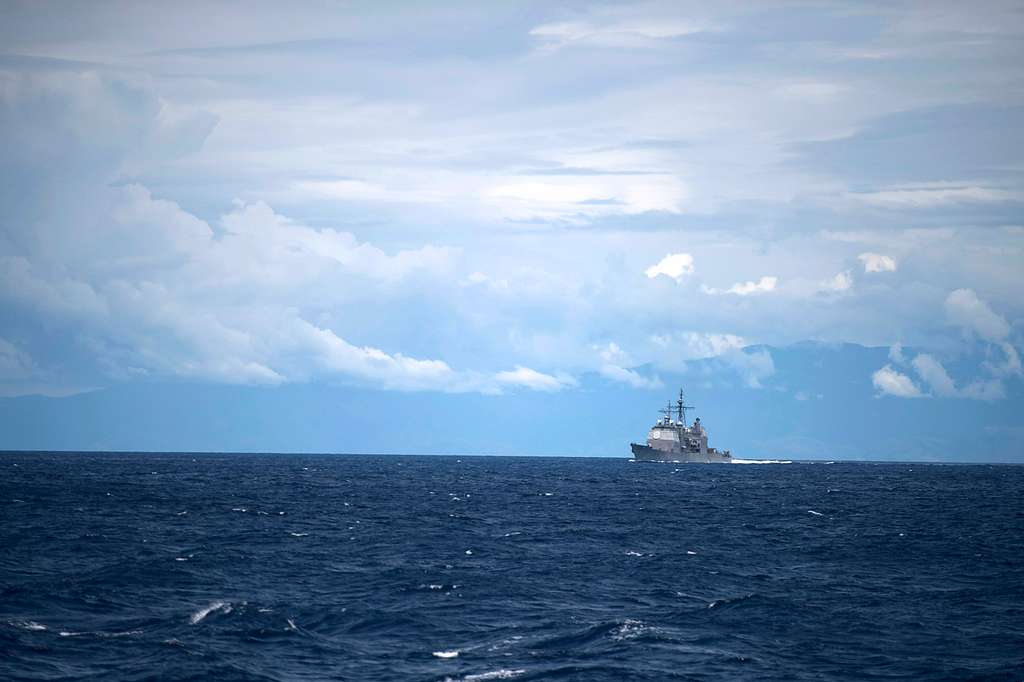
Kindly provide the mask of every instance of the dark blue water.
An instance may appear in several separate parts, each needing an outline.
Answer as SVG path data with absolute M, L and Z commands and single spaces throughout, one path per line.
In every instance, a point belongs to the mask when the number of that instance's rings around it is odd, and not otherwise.
M 834 464 L 680 466 L 594 459 L 203 455 L 0 454 L 0 679 L 517 680 L 635 680 L 1024 679 L 1024 467 Z

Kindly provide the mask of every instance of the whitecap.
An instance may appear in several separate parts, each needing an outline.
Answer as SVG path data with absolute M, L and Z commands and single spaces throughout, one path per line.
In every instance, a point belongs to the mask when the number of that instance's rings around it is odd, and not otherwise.
M 697 552 L 689 550 L 687 550 L 686 553 L 688 555 L 696 555 L 697 553 Z
M 43 631 L 47 630 L 47 626 L 31 620 L 20 620 L 18 621 L 9 621 L 11 625 L 24 629 L 32 631 Z
M 824 516 L 824 514 L 813 510 L 807 510 L 808 513 L 813 515 L 820 516 Z
M 638 552 L 630 550 L 625 553 L 628 556 L 634 556 L 639 557 L 644 556 L 643 553 Z
M 309 535 L 308 533 L 303 533 L 289 532 L 290 535 L 294 537 L 305 537 Z
M 287 629 L 290 631 L 297 631 L 298 629 L 293 619 L 289 618 L 286 618 L 287 625 Z
M 58 635 L 62 637 L 71 637 L 87 635 L 91 635 L 103 638 L 115 638 L 139 635 L 143 634 L 143 630 L 129 630 L 131 631 L 113 632 L 105 632 L 101 631 L 93 632 L 59 631 Z
M 792 464 L 792 461 L 788 460 L 754 460 L 732 459 L 732 464 Z
M 523 636 L 519 635 L 515 635 L 490 646 L 487 650 L 492 652 L 497 651 L 516 645 L 519 641 L 523 639 Z
M 466 555 L 472 555 L 474 551 L 467 549 L 465 552 Z
M 518 531 L 514 531 L 506 533 L 501 537 L 511 537 L 515 536 L 522 535 L 522 532 Z
M 525 673 L 525 669 L 518 669 L 514 670 L 506 669 L 498 669 L 500 670 L 490 671 L 482 673 L 468 675 L 462 678 L 463 682 L 482 682 L 487 680 L 504 679 L 510 679 Z
M 219 601 L 215 601 L 191 614 L 189 621 L 192 625 L 198 624 L 209 615 L 214 612 L 227 613 L 231 613 L 232 607 L 229 602 Z
M 443 659 L 450 659 L 458 657 L 460 652 L 457 650 L 452 650 L 448 651 L 436 651 L 431 654 L 435 657 Z
M 641 621 L 633 619 L 627 619 L 621 624 L 611 633 L 612 639 L 619 641 L 632 639 L 640 635 L 648 629 L 646 625 Z

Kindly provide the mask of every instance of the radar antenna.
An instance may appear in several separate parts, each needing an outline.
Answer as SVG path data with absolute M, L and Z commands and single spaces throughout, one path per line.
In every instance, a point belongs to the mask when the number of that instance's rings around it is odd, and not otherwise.
M 685 427 L 687 427 L 685 411 L 695 408 L 692 406 L 686 405 L 684 399 L 684 393 L 682 388 L 680 388 L 678 401 L 676 401 L 678 418 L 679 422 Z

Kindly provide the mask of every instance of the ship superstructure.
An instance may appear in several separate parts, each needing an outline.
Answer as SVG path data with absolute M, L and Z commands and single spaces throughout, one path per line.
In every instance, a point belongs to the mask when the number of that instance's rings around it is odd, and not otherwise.
M 691 426 L 687 424 L 686 411 L 694 408 L 685 403 L 683 390 L 681 388 L 674 407 L 671 401 L 660 411 L 662 416 L 649 431 L 646 445 L 631 443 L 631 448 L 634 458 L 639 461 L 663 461 L 709 463 L 730 463 L 732 460 L 730 450 L 720 451 L 708 446 L 708 435 L 698 416 Z

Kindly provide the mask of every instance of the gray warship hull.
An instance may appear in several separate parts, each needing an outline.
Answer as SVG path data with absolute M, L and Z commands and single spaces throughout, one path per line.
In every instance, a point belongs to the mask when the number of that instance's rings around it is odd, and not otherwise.
M 660 450 L 647 445 L 630 443 L 633 458 L 638 461 L 665 462 L 692 463 L 731 463 L 731 455 L 715 452 L 691 452 Z
M 671 402 L 661 411 L 664 417 L 658 420 L 650 430 L 645 444 L 631 443 L 631 450 L 635 461 L 694 463 L 732 463 L 730 450 L 721 451 L 708 445 L 708 434 L 698 417 L 691 425 L 687 423 L 685 411 L 693 408 L 686 405 L 683 398 L 683 393 L 681 389 L 674 411 Z

